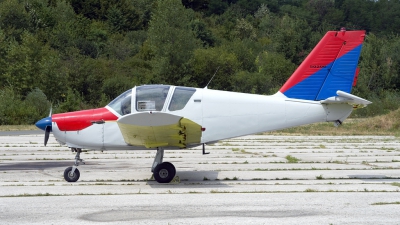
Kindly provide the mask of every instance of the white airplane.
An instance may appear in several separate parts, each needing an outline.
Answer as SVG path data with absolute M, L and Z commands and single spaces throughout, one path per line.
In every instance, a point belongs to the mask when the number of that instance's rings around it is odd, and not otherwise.
M 51 115 L 37 122 L 36 126 L 45 131 L 45 146 L 51 131 L 58 142 L 69 147 L 75 154 L 75 164 L 64 171 L 64 177 L 67 182 L 76 182 L 81 175 L 77 168 L 83 161 L 80 157 L 81 149 L 94 150 L 138 150 L 151 149 L 158 150 L 151 168 L 156 181 L 160 183 L 168 183 L 175 177 L 176 170 L 173 164 L 163 161 L 164 149 L 184 149 L 202 145 L 205 155 L 204 145 L 218 142 L 220 140 L 262 132 L 270 131 L 319 122 L 332 122 L 339 126 L 351 113 L 354 108 L 364 107 L 372 102 L 350 94 L 357 80 L 358 72 L 357 66 L 362 44 L 365 37 L 365 31 L 342 31 L 329 31 L 276 94 L 269 96 L 213 90 L 205 88 L 197 88 L 166 85 L 149 85 L 137 86 L 126 91 L 103 108 L 56 114 Z

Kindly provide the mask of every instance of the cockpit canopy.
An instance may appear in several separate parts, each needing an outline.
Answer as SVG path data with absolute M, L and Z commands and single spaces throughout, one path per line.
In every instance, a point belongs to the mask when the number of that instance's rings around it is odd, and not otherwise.
M 121 115 L 130 114 L 131 112 L 131 101 L 132 89 L 130 89 L 123 93 L 108 104 L 108 106 L 112 108 L 114 110 Z
M 162 110 L 170 88 L 170 86 L 160 85 L 145 85 L 147 86 L 142 86 L 136 87 L 136 111 L 160 111 Z
M 133 89 L 128 90 L 107 105 L 121 115 L 130 114 L 134 109 L 138 112 L 147 111 L 160 111 L 164 110 L 173 111 L 182 110 L 186 105 L 192 96 L 196 92 L 196 88 L 178 87 L 171 86 L 165 85 L 146 85 L 142 86 L 139 86 Z M 132 92 L 136 90 L 136 93 L 134 101 L 134 107 L 132 107 Z M 170 91 L 173 97 L 167 98 Z M 167 108 L 163 106 L 169 104 Z

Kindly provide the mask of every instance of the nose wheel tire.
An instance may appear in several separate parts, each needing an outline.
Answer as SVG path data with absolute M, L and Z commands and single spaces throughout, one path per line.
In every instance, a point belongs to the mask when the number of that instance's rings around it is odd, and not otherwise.
M 76 168 L 72 174 L 72 167 L 69 167 L 65 169 L 64 173 L 64 177 L 67 182 L 75 182 L 79 179 L 80 175 L 80 173 L 78 169 Z
M 158 183 L 169 183 L 174 178 L 176 174 L 176 170 L 173 164 L 168 162 L 164 162 L 156 166 L 153 172 L 153 175 L 155 179 Z

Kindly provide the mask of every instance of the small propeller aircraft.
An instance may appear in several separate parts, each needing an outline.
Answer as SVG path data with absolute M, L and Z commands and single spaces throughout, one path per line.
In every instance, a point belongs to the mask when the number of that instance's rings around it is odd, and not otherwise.
M 82 149 L 93 150 L 137 150 L 152 149 L 157 150 L 151 169 L 155 180 L 160 183 L 168 183 L 175 177 L 176 170 L 173 164 L 163 161 L 164 149 L 183 149 L 203 145 L 203 154 L 207 154 L 204 148 L 205 144 L 211 144 L 223 139 L 276 130 L 318 122 L 332 122 L 339 126 L 351 113 L 353 109 L 364 107 L 372 102 L 350 94 L 359 74 L 357 66 L 366 31 L 342 31 L 329 31 L 276 94 L 269 96 L 213 90 L 205 88 L 197 88 L 166 85 L 147 85 L 132 87 L 102 108 L 65 113 L 54 114 L 37 122 L 36 126 L 45 131 L 44 145 L 46 145 L 51 131 L 59 143 L 66 145 L 76 154 L 74 165 L 64 170 L 64 179 L 69 182 L 75 182 L 81 177 L 77 167 L 84 162 L 80 157 Z

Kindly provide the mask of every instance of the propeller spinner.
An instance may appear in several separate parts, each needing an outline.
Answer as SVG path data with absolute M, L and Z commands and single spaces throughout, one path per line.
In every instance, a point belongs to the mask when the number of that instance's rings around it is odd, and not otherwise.
M 50 135 L 50 133 L 52 130 L 52 107 L 50 110 L 49 117 L 44 118 L 38 121 L 35 125 L 40 129 L 45 131 L 44 146 L 46 146 Z

